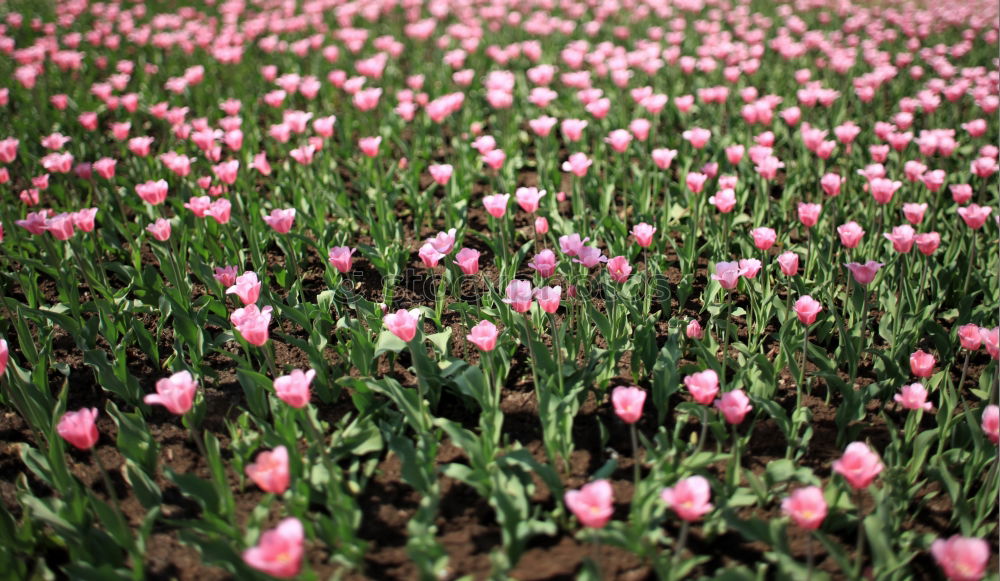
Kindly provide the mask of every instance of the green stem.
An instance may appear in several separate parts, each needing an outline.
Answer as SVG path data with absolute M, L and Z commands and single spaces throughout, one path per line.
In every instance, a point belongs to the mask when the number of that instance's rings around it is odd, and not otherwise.
M 864 548 L 864 517 L 861 503 L 863 490 L 856 490 L 855 501 L 858 512 L 858 534 L 855 554 L 856 556 L 856 561 L 852 578 L 859 579 L 862 571 L 864 560 L 863 550 Z
M 637 490 L 640 477 L 640 466 L 638 454 L 638 444 L 637 431 L 635 423 L 631 423 L 630 426 L 630 432 L 633 456 L 634 478 L 634 483 Z

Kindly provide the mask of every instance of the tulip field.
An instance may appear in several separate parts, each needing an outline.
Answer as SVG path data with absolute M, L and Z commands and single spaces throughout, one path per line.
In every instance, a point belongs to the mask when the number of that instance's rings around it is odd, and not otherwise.
M 995 0 L 559 0 L 0 0 L 0 581 L 480 579 L 999 580 L 1000 304 L 1000 8 Z

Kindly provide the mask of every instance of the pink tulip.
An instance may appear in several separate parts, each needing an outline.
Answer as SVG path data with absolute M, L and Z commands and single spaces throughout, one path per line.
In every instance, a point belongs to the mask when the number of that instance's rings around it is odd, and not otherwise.
M 534 222 L 535 232 L 539 235 L 543 235 L 549 232 L 549 227 L 548 220 L 544 217 L 537 217 Z
M 847 248 L 856 248 L 859 244 L 865 232 L 856 222 L 851 221 L 836 228 L 842 245 Z
M 242 308 L 238 309 L 231 314 L 230 319 L 235 328 L 248 343 L 259 347 L 264 345 L 269 337 L 269 327 L 273 307 L 269 306 L 260 309 L 254 304 L 250 304 Z
M 495 194 L 484 197 L 483 202 L 484 206 L 489 214 L 495 218 L 500 218 L 505 215 L 510 195 L 511 194 Z
M 633 138 L 633 137 L 627 130 L 621 129 L 611 131 L 607 137 L 604 140 L 616 153 L 622 153 L 626 151 Z
M 795 302 L 794 309 L 798 318 L 803 324 L 808 325 L 812 324 L 816 320 L 818 313 L 823 310 L 821 304 L 808 295 L 804 295 Z
M 970 323 L 959 327 L 958 332 L 958 336 L 962 348 L 974 351 L 979 349 L 982 343 L 982 338 L 980 334 L 980 328 L 976 325 Z
M 248 305 L 257 302 L 261 289 L 262 285 L 255 272 L 248 271 L 236 278 L 235 283 L 226 290 L 226 294 L 236 294 L 244 305 Z
M 352 256 L 356 251 L 356 249 L 345 246 L 332 247 L 329 251 L 328 260 L 340 273 L 345 274 L 351 269 L 352 261 Z
M 799 259 L 796 253 L 790 251 L 780 254 L 777 259 L 780 269 L 783 274 L 787 276 L 794 276 L 797 274 L 799 266 Z
M 92 164 L 93 169 L 101 178 L 110 180 L 115 177 L 116 160 L 109 158 L 101 158 Z
M 708 405 L 712 404 L 719 390 L 718 377 L 717 373 L 711 369 L 689 375 L 684 378 L 684 384 L 697 403 L 704 405 Z
M 747 279 L 754 279 L 757 275 L 762 267 L 762 263 L 756 259 L 740 259 L 738 263 L 740 268 L 743 272 L 742 276 Z
M 685 333 L 688 338 L 697 340 L 702 338 L 704 334 L 703 328 L 700 323 L 696 320 L 691 320 L 686 327 Z
M 932 408 L 932 404 L 926 401 L 928 394 L 927 390 L 921 383 L 915 383 L 901 387 L 901 393 L 894 395 L 894 400 L 907 410 L 917 410 L 922 409 L 929 412 Z
M 453 168 L 450 164 L 436 164 L 429 166 L 428 169 L 435 183 L 439 185 L 444 185 L 452 178 Z
M 586 268 L 592 268 L 602 263 L 608 262 L 608 259 L 604 256 L 601 250 L 593 246 L 586 246 L 581 248 L 578 254 L 578 258 L 573 259 L 574 264 L 575 263 L 583 264 Z
M 272 209 L 270 216 L 264 216 L 263 219 L 267 224 L 277 232 L 281 234 L 287 234 L 290 230 L 295 219 L 296 211 L 293 207 L 288 209 Z
M 828 513 L 828 507 L 821 488 L 814 486 L 796 489 L 790 496 L 785 498 L 781 504 L 782 512 L 791 518 L 796 525 L 806 530 L 815 530 L 819 528 Z
M 850 486 L 856 489 L 862 489 L 868 487 L 874 480 L 884 467 L 878 455 L 874 452 L 863 442 L 854 442 L 849 444 L 842 457 L 834 462 L 832 466 L 833 471 L 843 476 Z
M 959 207 L 957 211 L 962 219 L 969 228 L 976 230 L 980 229 L 985 223 L 988 217 L 992 211 L 992 207 L 982 207 L 974 203 L 964 207 Z
M 837 174 L 833 173 L 828 173 L 823 175 L 820 183 L 822 188 L 827 195 L 831 197 L 835 197 L 839 195 L 841 191 L 841 187 L 844 181 L 844 178 Z
M 230 287 L 236 284 L 237 274 L 237 270 L 236 266 L 227 266 L 225 267 L 216 267 L 214 273 L 213 277 L 221 283 L 223 287 Z
M 553 287 L 548 286 L 538 288 L 534 290 L 534 297 L 543 311 L 550 313 L 554 313 L 559 309 L 562 289 L 558 285 Z
M 375 157 L 379 154 L 379 149 L 382 139 L 381 137 L 377 136 L 375 137 L 366 137 L 359 139 L 358 146 L 363 155 L 370 157 Z
M 682 133 L 682 137 L 692 145 L 696 149 L 700 149 L 704 147 L 711 138 L 711 130 L 695 127 Z
M 517 189 L 515 193 L 515 197 L 518 204 L 525 212 L 533 213 L 538 210 L 540 199 L 546 195 L 546 191 L 532 187 L 528 188 L 523 187 Z
M 418 255 L 425 267 L 432 268 L 436 267 L 441 259 L 445 257 L 445 254 L 437 251 L 432 243 L 428 242 L 421 246 L 418 252 Z
M 474 344 L 480 349 L 487 352 L 491 351 L 495 348 L 498 336 L 498 329 L 493 323 L 484 320 L 479 323 L 470 329 L 470 333 L 465 337 L 468 341 Z
M 983 431 L 989 439 L 995 445 L 1000 443 L 1000 408 L 996 405 L 988 405 L 984 410 L 981 421 L 981 427 Z
M 161 179 L 157 181 L 149 181 L 135 186 L 135 190 L 141 199 L 152 205 L 158 205 L 164 202 L 168 193 L 168 185 L 166 181 Z
M 558 241 L 559 241 L 561 251 L 568 256 L 577 256 L 582 249 L 585 243 L 590 240 L 589 237 L 581 239 L 579 234 L 573 233 L 573 234 L 561 236 Z
M 660 496 L 667 506 L 675 511 L 680 518 L 688 522 L 697 521 L 714 508 L 710 502 L 711 496 L 711 489 L 708 482 L 704 477 L 696 475 L 679 481 L 672 487 L 666 488 L 661 492 Z
M 494 149 L 482 155 L 482 160 L 490 169 L 498 170 L 502 167 L 506 159 L 506 155 L 505 152 L 499 149 Z
M 290 406 L 296 408 L 302 408 L 308 405 L 311 396 L 310 389 L 310 385 L 316 374 L 315 370 L 311 369 L 305 372 L 299 369 L 293 369 L 290 374 L 276 378 L 273 382 L 274 388 L 278 397 L 284 402 Z
M 476 274 L 479 270 L 479 263 L 480 253 L 474 249 L 466 248 L 462 248 L 456 255 L 456 259 L 453 264 L 458 265 L 463 274 L 470 275 Z
M 800 221 L 804 226 L 809 227 L 815 226 L 818 220 L 822 207 L 820 204 L 806 203 L 798 203 L 798 217 Z
M 570 510 L 580 521 L 583 526 L 593 528 L 603 528 L 611 518 L 614 512 L 613 501 L 613 490 L 610 483 L 606 480 L 598 480 L 585 485 L 579 490 L 571 490 L 566 492 L 564 496 L 564 502 Z
M 891 233 L 883 233 L 884 237 L 891 242 L 895 251 L 901 253 L 909 253 L 912 249 L 915 239 L 914 240 L 915 233 L 913 228 L 907 224 L 900 226 L 894 227 Z
M 902 209 L 904 216 L 911 224 L 916 225 L 920 224 L 923 220 L 924 215 L 929 205 L 925 203 L 904 203 Z
M 675 150 L 664 148 L 653 149 L 651 155 L 654 163 L 659 169 L 664 170 L 668 169 L 671 165 L 678 152 Z
M 653 236 L 657 230 L 656 228 L 644 222 L 634 225 L 630 233 L 634 236 L 638 245 L 643 248 L 647 248 L 651 245 Z
M 0 339 L 0 375 L 4 374 L 8 364 L 9 358 L 9 350 L 7 342 L 5 339 Z
M 554 252 L 548 249 L 544 249 L 535 256 L 532 262 L 527 265 L 544 278 L 551 276 L 555 273 L 556 267 L 556 258 Z
M 727 422 L 734 425 L 739 424 L 743 421 L 747 413 L 751 411 L 754 407 L 749 404 L 749 398 L 742 390 L 738 389 L 723 394 L 720 399 L 714 401 L 714 407 L 720 410 Z
M 175 373 L 169 377 L 158 380 L 156 384 L 157 394 L 149 394 L 144 397 L 144 403 L 152 405 L 163 405 L 167 410 L 176 415 L 182 415 L 188 412 L 192 407 L 198 384 L 187 370 Z
M 71 214 L 73 223 L 76 228 L 83 232 L 92 232 L 95 228 L 95 219 L 98 208 L 86 208 Z M 2 226 L 0 226 L 0 241 L 2 241 Z
M 74 228 L 73 215 L 69 213 L 61 213 L 46 219 L 45 229 L 58 240 L 65 241 L 72 237 L 74 233 Z
M 572 173 L 577 177 L 584 177 L 587 173 L 589 168 L 593 162 L 583 152 L 578 152 L 570 155 L 569 159 L 562 164 L 562 171 Z
M 299 574 L 304 553 L 304 532 L 301 522 L 293 517 L 282 520 L 276 528 L 263 533 L 257 545 L 244 551 L 243 560 L 251 567 L 275 577 L 285 579 L 294 578 Z
M 953 200 L 958 204 L 965 204 L 970 200 L 973 194 L 973 190 L 970 184 L 954 184 L 949 187 Z
M 506 298 L 502 299 L 502 302 L 509 304 L 514 311 L 520 313 L 525 313 L 530 309 L 533 293 L 530 281 L 512 280 L 506 288 Z
M 213 218 L 218 224 L 225 224 L 229 222 L 231 210 L 231 202 L 226 199 L 218 199 L 211 204 L 207 210 L 205 210 L 205 215 Z
M 718 262 L 715 266 L 715 273 L 711 275 L 711 279 L 719 282 L 723 289 L 730 290 L 735 289 L 739 279 L 745 272 L 740 268 L 739 263 L 735 262 Z
M 57 434 L 71 444 L 80 450 L 87 450 L 93 447 L 99 438 L 99 433 L 95 421 L 99 411 L 95 408 L 84 408 L 77 411 L 64 413 L 57 426 Z
M 257 455 L 255 462 L 247 466 L 245 470 L 247 476 L 260 488 L 265 492 L 279 495 L 284 493 L 288 488 L 290 483 L 289 463 L 288 452 L 286 446 L 279 446 L 270 451 L 264 451 Z
M 418 328 L 420 314 L 420 310 L 415 308 L 408 311 L 401 308 L 394 313 L 386 314 L 383 318 L 383 322 L 386 328 L 392 333 L 405 342 L 411 341 L 416 335 Z
M 713 196 L 709 197 L 709 203 L 714 204 L 720 213 L 729 213 L 734 209 L 737 202 L 734 190 L 727 188 L 728 189 L 723 189 Z
M 979 581 L 986 575 L 991 553 L 990 544 L 985 540 L 954 535 L 947 539 L 937 539 L 931 545 L 931 553 L 949 581 Z
M 927 378 L 931 377 L 936 360 L 932 354 L 925 352 L 919 348 L 916 352 L 912 353 L 909 359 L 911 371 L 914 376 L 923 378 Z
M 622 284 L 626 282 L 632 270 L 632 268 L 627 259 L 623 256 L 617 256 L 607 261 L 607 268 L 609 275 L 614 282 Z
M 980 330 L 980 335 L 987 351 L 993 359 L 1000 359 L 1000 327 L 993 327 L 992 329 L 982 328 Z
M 889 180 L 884 178 L 878 177 L 870 180 L 869 185 L 870 192 L 877 203 L 881 205 L 888 204 L 891 200 L 897 190 L 902 186 L 902 182 Z
M 845 265 L 850 271 L 854 279 L 858 284 L 867 285 L 873 281 L 879 270 L 883 266 L 883 262 L 869 261 L 864 264 L 856 263 L 852 262 Z
M 626 423 L 631 424 L 638 422 L 642 414 L 642 410 L 646 397 L 646 392 L 638 387 L 632 386 L 617 386 L 612 393 L 612 401 L 616 415 Z
M 146 230 L 149 231 L 154 238 L 159 241 L 165 241 L 169 239 L 171 235 L 171 225 L 169 221 L 163 218 L 159 218 L 152 224 L 146 226 Z
M 587 121 L 576 119 L 564 119 L 560 126 L 560 130 L 567 141 L 572 142 L 579 141 L 582 137 L 583 130 L 587 127 L 588 123 Z
M 914 235 L 914 241 L 918 251 L 925 255 L 929 256 L 933 254 L 940 245 L 941 239 L 940 234 L 936 232 L 929 232 Z
M 774 244 L 776 240 L 776 233 L 773 229 L 765 227 L 759 227 L 751 230 L 751 235 L 754 241 L 755 247 L 760 250 L 765 251 L 771 248 Z
M 707 174 L 696 172 L 690 172 L 686 175 L 685 182 L 690 191 L 697 194 L 703 192 L 704 185 L 708 178 Z

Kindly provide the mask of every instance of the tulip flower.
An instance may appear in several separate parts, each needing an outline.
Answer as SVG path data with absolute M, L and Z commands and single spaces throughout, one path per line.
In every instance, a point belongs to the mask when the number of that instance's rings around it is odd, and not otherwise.
M 457 231 L 454 227 L 445 232 L 441 232 L 426 241 L 429 244 L 438 252 L 444 255 L 446 255 L 450 253 L 454 247 Z
M 660 495 L 661 499 L 683 520 L 687 522 L 694 522 L 700 519 L 715 507 L 710 503 L 711 497 L 711 489 L 708 482 L 704 477 L 697 475 L 680 480 L 672 487 L 665 488 Z
M 260 309 L 254 304 L 250 304 L 242 308 L 238 309 L 231 314 L 230 319 L 235 328 L 248 343 L 259 347 L 264 345 L 269 337 L 269 326 L 273 309 L 270 305 Z
M 244 305 L 254 304 L 258 300 L 262 285 L 255 272 L 249 271 L 244 273 L 235 279 L 235 283 L 226 290 L 226 294 L 236 294 Z
M 638 387 L 632 386 L 618 386 L 612 392 L 612 402 L 617 416 L 623 421 L 628 424 L 634 424 L 641 418 L 643 405 L 646 398 L 646 392 Z
M 288 452 L 286 446 L 279 446 L 271 451 L 264 451 L 257 455 L 255 462 L 247 466 L 245 470 L 247 476 L 260 488 L 266 492 L 281 495 L 288 489 L 290 481 Z
M 465 337 L 468 341 L 474 344 L 481 350 L 487 352 L 491 351 L 495 348 L 498 336 L 498 331 L 496 326 L 488 321 L 484 320 L 479 323 L 470 329 L 470 333 Z
M 301 522 L 295 518 L 286 518 L 274 529 L 264 532 L 261 536 L 257 546 L 247 549 L 242 555 L 245 563 L 251 567 L 277 578 L 286 579 L 294 578 L 299 574 L 304 553 L 304 532 Z
M 157 240 L 162 242 L 168 240 L 171 235 L 171 225 L 169 221 L 163 218 L 159 218 L 152 224 L 146 226 L 146 230 Z
M 696 320 L 691 320 L 686 327 L 685 333 L 688 338 L 693 339 L 700 339 L 703 337 L 704 333 L 703 329 L 700 323 Z
M 8 364 L 9 358 L 9 351 L 7 341 L 4 339 L 0 339 L 0 377 L 4 374 Z
M 495 218 L 500 218 L 505 215 L 507 206 L 510 196 L 510 194 L 493 194 L 484 198 L 483 203 L 488 213 Z
M 564 162 L 561 167 L 564 172 L 572 173 L 577 177 L 584 177 L 593 162 L 583 153 L 580 152 L 571 154 L 568 160 Z
M 623 256 L 617 256 L 607 261 L 607 268 L 609 275 L 614 282 L 622 284 L 626 282 L 633 268 L 629 264 L 627 259 Z
M 574 257 L 578 255 L 586 242 L 590 240 L 589 237 L 581 239 L 579 234 L 573 233 L 573 234 L 561 236 L 558 240 L 559 242 L 561 251 L 568 256 Z
M 927 390 L 921 383 L 915 383 L 901 387 L 900 393 L 894 395 L 894 400 L 904 408 L 910 410 L 919 410 L 930 411 L 933 407 L 931 403 L 926 401 L 928 394 Z
M 453 171 L 453 167 L 448 164 L 435 164 L 429 166 L 428 169 L 435 183 L 439 185 L 445 185 L 451 178 Z
M 356 248 L 350 248 L 346 246 L 333 247 L 329 251 L 328 260 L 340 273 L 345 274 L 351 269 L 352 259 L 352 255 L 356 252 Z
M 697 403 L 704 405 L 712 404 L 715 397 L 719 390 L 719 382 L 717 373 L 712 368 L 704 371 L 695 373 L 687 376 L 683 380 L 686 387 Z
M 474 249 L 466 248 L 462 248 L 456 255 L 456 259 L 453 264 L 458 265 L 462 273 L 466 275 L 473 275 L 479 272 L 479 263 L 480 253 Z
M 266 223 L 277 232 L 281 234 L 287 234 L 290 230 L 293 224 L 296 213 L 296 211 L 293 207 L 288 209 L 274 209 L 269 216 L 262 217 Z
M 761 227 L 751 230 L 751 235 L 753 239 L 755 247 L 760 250 L 765 251 L 771 248 L 774 244 L 776 240 L 776 233 L 773 229 L 765 227 Z
M 538 274 L 544 278 L 548 278 L 554 274 L 556 269 L 556 258 L 554 252 L 548 249 L 545 249 L 535 255 L 532 262 L 528 263 L 529 267 L 535 270 Z
M 562 290 L 559 285 L 552 287 L 548 286 L 535 289 L 533 295 L 536 300 L 544 312 L 552 314 L 556 312 L 560 305 L 561 292 Z
M 798 255 L 793 252 L 785 252 L 778 256 L 777 259 L 781 272 L 787 276 L 794 276 L 797 274 L 799 266 L 799 260 Z
M 429 268 L 433 268 L 437 266 L 440 260 L 445 257 L 445 254 L 438 252 L 430 242 L 427 242 L 420 247 L 418 254 L 419 257 L 425 266 Z
M 277 396 L 285 403 L 294 408 L 304 408 L 309 402 L 311 396 L 310 391 L 310 385 L 316 374 L 315 370 L 311 369 L 305 372 L 299 369 L 293 369 L 291 373 L 274 379 L 273 383 Z
M 926 378 L 931 377 L 936 360 L 932 354 L 925 352 L 921 349 L 919 349 L 910 355 L 909 361 L 912 374 L 917 377 Z
M 821 488 L 814 486 L 796 489 L 790 496 L 785 498 L 781 504 L 782 512 L 791 518 L 797 526 L 809 531 L 818 529 L 827 515 L 828 507 Z
M 745 272 L 741 269 L 738 262 L 718 262 L 715 266 L 716 272 L 711 275 L 712 280 L 717 280 L 723 289 L 730 290 L 735 289 L 739 279 Z
M 909 253 L 915 241 L 915 231 L 910 225 L 904 225 L 893 228 L 891 233 L 883 233 L 884 237 L 891 242 L 895 251 L 901 253 Z
M 984 410 L 981 421 L 981 427 L 983 431 L 989 439 L 995 445 L 1000 444 L 1000 408 L 996 405 L 988 405 Z
M 863 442 L 854 442 L 849 444 L 841 458 L 833 462 L 833 471 L 843 476 L 850 486 L 856 490 L 867 488 L 884 468 L 879 456 L 874 452 Z
M 822 207 L 820 204 L 810 203 L 799 203 L 797 207 L 798 217 L 801 223 L 808 228 L 815 226 L 818 220 Z
M 57 434 L 76 448 L 83 450 L 89 450 L 94 446 L 99 438 L 99 433 L 95 421 L 99 411 L 95 408 L 84 408 L 77 411 L 66 412 L 62 417 L 57 425 Z
M 931 553 L 949 581 L 979 581 L 986 575 L 991 553 L 990 544 L 985 540 L 954 535 L 946 539 L 937 539 L 931 545 Z
M 723 394 L 720 399 L 714 401 L 714 407 L 720 410 L 727 422 L 734 425 L 741 424 L 745 417 L 753 408 L 749 403 L 749 398 L 742 390 L 738 389 Z
M 592 268 L 602 263 L 606 263 L 608 261 L 607 257 L 603 256 L 603 252 L 599 249 L 593 246 L 586 246 L 581 248 L 577 254 L 578 258 L 574 258 L 572 262 L 582 264 L 587 268 Z
M 569 490 L 564 495 L 564 501 L 566 505 L 580 521 L 583 526 L 591 528 L 603 528 L 611 518 L 614 512 L 613 501 L 613 490 L 608 480 L 598 480 L 585 485 L 579 490 Z
M 418 325 L 420 314 L 420 310 L 415 308 L 408 311 L 401 308 L 394 313 L 386 314 L 383 318 L 383 322 L 386 328 L 392 333 L 405 342 L 411 341 L 415 336 L 418 329 Z
M 806 325 L 811 325 L 816 319 L 819 312 L 822 311 L 822 305 L 817 301 L 808 295 L 804 295 L 797 300 L 794 306 L 795 313 L 800 321 Z
M 859 244 L 865 232 L 856 222 L 851 221 L 836 228 L 842 245 L 846 248 L 856 248 Z
M 993 360 L 1000 359 L 1000 327 L 993 327 L 992 329 L 982 328 L 980 330 L 980 335 L 987 351 Z
M 540 199 L 546 195 L 546 190 L 539 190 L 534 187 L 522 187 L 515 190 L 515 197 L 518 204 L 524 212 L 533 213 L 538 211 Z
M 176 373 L 167 378 L 163 378 L 157 381 L 156 386 L 157 393 L 145 395 L 144 402 L 151 405 L 162 405 L 175 415 L 182 415 L 188 412 L 192 407 L 198 384 L 189 372 L 185 370 Z
M 649 247 L 651 245 L 653 236 L 657 230 L 656 228 L 644 222 L 642 222 L 634 226 L 630 232 L 636 240 L 636 242 L 640 247 L 645 248 Z

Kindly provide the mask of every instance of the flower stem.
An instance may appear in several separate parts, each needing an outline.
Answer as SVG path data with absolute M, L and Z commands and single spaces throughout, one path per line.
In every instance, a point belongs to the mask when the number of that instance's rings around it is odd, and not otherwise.
M 640 478 L 640 466 L 638 454 L 638 444 L 637 431 L 635 423 L 631 423 L 630 426 L 630 433 L 633 457 L 634 477 L 634 484 L 637 489 Z
M 864 549 L 864 516 L 861 502 L 862 500 L 863 491 L 858 489 L 855 495 L 855 502 L 858 512 L 858 532 L 856 549 L 855 553 L 856 557 L 856 561 L 852 578 L 856 579 L 860 578 L 864 561 L 863 551 Z

